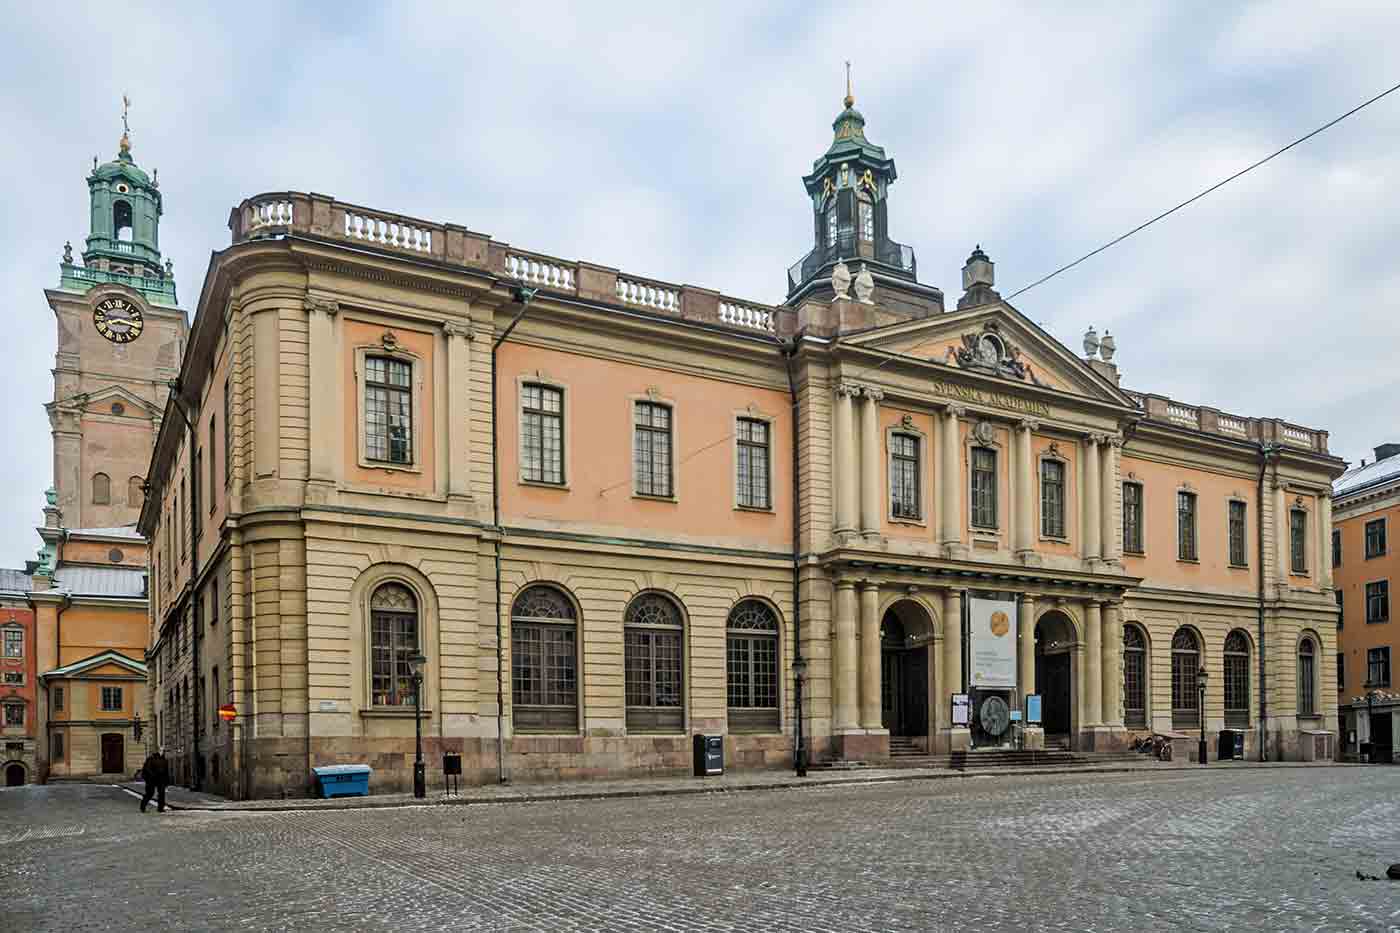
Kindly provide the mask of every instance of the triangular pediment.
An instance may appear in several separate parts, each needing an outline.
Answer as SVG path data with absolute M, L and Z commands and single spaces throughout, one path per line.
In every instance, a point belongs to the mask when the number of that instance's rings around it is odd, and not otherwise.
M 1034 322 L 1004 302 L 881 327 L 842 338 L 843 343 L 919 359 L 957 370 L 1012 383 L 1033 386 L 1132 408 L 1137 406 L 1129 396 Z
M 87 412 L 102 414 L 112 414 L 112 403 L 119 402 L 125 407 L 124 415 L 149 418 L 158 414 L 154 406 L 146 400 L 119 386 L 114 385 L 88 393 L 84 407 Z
M 147 669 L 145 664 L 113 650 L 108 650 L 89 657 L 49 671 L 41 675 L 44 678 L 118 676 L 145 676 Z

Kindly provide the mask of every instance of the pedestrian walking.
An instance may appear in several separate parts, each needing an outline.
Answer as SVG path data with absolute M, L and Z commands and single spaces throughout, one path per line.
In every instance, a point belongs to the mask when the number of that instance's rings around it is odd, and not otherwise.
M 164 812 L 166 805 L 166 788 L 169 782 L 169 765 L 163 748 L 159 748 L 143 762 L 142 771 L 145 788 L 139 809 L 144 813 L 153 796 L 157 798 L 158 812 Z

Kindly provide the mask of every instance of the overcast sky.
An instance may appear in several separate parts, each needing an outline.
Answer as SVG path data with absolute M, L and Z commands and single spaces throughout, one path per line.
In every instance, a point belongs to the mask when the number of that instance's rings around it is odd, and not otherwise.
M 896 159 L 900 176 L 890 195 L 890 236 L 917 249 L 920 278 L 957 299 L 960 267 L 975 242 L 991 254 L 1005 295 L 1399 81 L 1400 4 L 1076 4 L 1074 13 L 1046 12 L 1047 6 L 943 5 L 689 4 L 687 13 L 657 13 L 658 4 L 289 4 L 240 1 L 208 7 L 107 3 L 15 4 L 7 8 L 0 143 L 8 184 L 0 209 L 8 361 L 0 370 L 7 455 L 0 462 L 0 566 L 18 566 L 37 549 L 43 490 L 51 483 L 51 442 L 43 403 L 51 398 L 55 326 L 41 291 L 56 285 L 62 242 L 86 237 L 87 170 L 116 155 L 121 93 L 131 94 L 133 155 L 145 169 L 158 168 L 165 207 L 160 244 L 174 263 L 182 306 L 192 311 L 211 251 L 227 246 L 229 208 L 253 192 L 294 189 L 469 227 L 533 250 L 774 303 L 784 298 L 785 269 L 810 247 L 811 218 L 800 178 L 829 144 L 849 57 L 868 137 Z M 1076 349 L 1087 324 L 1114 332 L 1125 385 L 1246 415 L 1281 417 L 1330 431 L 1332 450 L 1353 462 L 1400 435 L 1396 351 L 1400 344 L 1400 165 L 1400 92 L 1179 214 L 1017 300 L 1017 307 Z

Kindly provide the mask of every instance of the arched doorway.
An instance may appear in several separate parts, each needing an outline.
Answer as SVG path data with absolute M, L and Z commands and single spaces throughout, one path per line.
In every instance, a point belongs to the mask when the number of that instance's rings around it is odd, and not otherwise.
M 886 610 L 881 623 L 881 694 L 882 724 L 893 737 L 927 737 L 930 731 L 929 704 L 933 623 L 925 610 L 912 600 L 902 600 Z
M 5 768 L 5 786 L 12 787 L 23 786 L 26 782 L 26 771 L 24 765 L 17 763 L 10 763 Z
M 1056 744 L 1066 746 L 1070 743 L 1074 725 L 1074 667 L 1073 660 L 1077 641 L 1073 623 L 1063 612 L 1053 611 L 1042 616 L 1036 625 L 1034 654 L 1036 686 L 1042 698 L 1042 724 L 1048 745 Z
M 103 773 L 124 773 L 124 738 L 121 734 L 109 733 L 101 735 L 101 764 Z

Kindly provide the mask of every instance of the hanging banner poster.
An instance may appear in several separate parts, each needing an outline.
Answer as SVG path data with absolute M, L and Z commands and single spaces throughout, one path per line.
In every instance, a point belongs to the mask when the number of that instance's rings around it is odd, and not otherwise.
M 970 596 L 969 603 L 972 685 L 978 688 L 1016 688 L 1017 607 L 1013 600 L 997 599 Z

